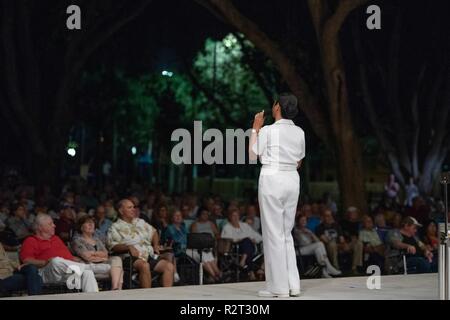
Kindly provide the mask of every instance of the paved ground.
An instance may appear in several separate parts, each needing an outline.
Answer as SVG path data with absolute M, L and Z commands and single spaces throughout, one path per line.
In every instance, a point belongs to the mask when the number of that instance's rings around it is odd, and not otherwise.
M 421 275 L 405 275 L 381 276 L 381 289 L 369 290 L 366 284 L 368 277 L 351 277 L 328 279 L 320 279 L 302 280 L 302 295 L 297 298 L 288 298 L 303 300 L 328 300 L 332 299 L 343 300 L 393 300 L 438 299 L 438 274 L 423 274 Z M 37 296 L 14 298 L 12 299 L 29 299 L 46 300 L 50 299 L 67 300 L 80 300 L 84 299 L 95 300 L 203 300 L 252 300 L 263 299 L 256 296 L 257 291 L 263 287 L 263 282 L 242 282 L 243 283 L 195 286 L 184 286 L 169 288 L 159 288 L 103 292 L 97 293 L 85 293 Z

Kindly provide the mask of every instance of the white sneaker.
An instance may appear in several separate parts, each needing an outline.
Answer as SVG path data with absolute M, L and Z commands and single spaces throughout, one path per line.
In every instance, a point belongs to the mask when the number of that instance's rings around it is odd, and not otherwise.
M 273 297 L 284 298 L 288 298 L 289 296 L 289 294 L 281 294 L 273 293 L 269 291 L 265 290 L 261 290 L 258 292 L 258 296 L 261 297 Z
M 331 266 L 327 268 L 326 269 L 327 273 L 328 273 L 333 276 L 337 276 L 342 274 L 343 273 L 339 270 Z
M 324 267 L 322 270 L 322 278 L 332 278 L 332 277 L 327 271 Z
M 175 273 L 174 276 L 174 282 L 176 283 L 180 281 L 180 277 L 178 273 Z
M 292 290 L 292 288 L 289 292 L 289 296 L 292 297 L 298 297 L 302 294 L 301 293 L 300 289 Z

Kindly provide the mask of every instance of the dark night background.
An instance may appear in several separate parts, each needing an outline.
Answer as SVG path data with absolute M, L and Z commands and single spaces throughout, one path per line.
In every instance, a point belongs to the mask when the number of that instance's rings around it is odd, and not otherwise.
M 320 13 L 319 1 L 278 0 L 274 1 L 178 1 L 174 0 L 104 1 L 21 1 L 1 0 L 0 101 L 1 114 L 0 139 L 0 172 L 5 179 L 13 172 L 28 183 L 40 185 L 47 184 L 59 188 L 69 179 L 79 176 L 81 166 L 90 165 L 86 178 L 92 185 L 101 184 L 102 166 L 106 161 L 112 164 L 111 176 L 118 181 L 137 181 L 158 186 L 169 192 L 205 191 L 223 192 L 224 197 L 244 197 L 248 189 L 254 191 L 258 167 L 246 165 L 193 165 L 175 166 L 170 162 L 170 134 L 176 128 L 192 129 L 194 120 L 204 120 L 204 128 L 249 128 L 255 111 L 270 107 L 276 92 L 291 91 L 299 97 L 301 112 L 295 121 L 306 131 L 307 156 L 301 173 L 305 192 L 315 197 L 329 191 L 344 204 L 364 207 L 381 193 L 388 174 L 392 171 L 403 187 L 413 176 L 423 194 L 440 196 L 439 173 L 449 169 L 449 48 L 448 1 L 363 1 L 340 18 L 340 1 L 325 1 L 327 9 Z M 228 34 L 233 34 L 244 44 L 239 64 L 246 73 L 242 80 L 248 88 L 233 87 L 226 75 L 233 74 L 233 64 L 215 65 L 213 54 L 199 59 L 198 54 L 205 50 L 205 40 L 219 44 Z M 372 3 L 381 7 L 382 30 L 367 30 L 365 9 Z M 82 30 L 66 30 L 66 7 L 71 4 L 80 5 Z M 230 19 L 221 3 L 230 4 L 246 19 L 254 22 L 250 26 Z M 336 34 L 325 28 L 334 17 L 343 19 Z M 238 189 L 227 186 L 227 179 L 232 186 L 236 177 L 243 180 Z M 77 151 L 73 158 L 66 153 L 71 146 Z M 164 69 L 174 73 L 173 77 L 161 76 Z M 195 67 L 195 61 L 200 59 L 204 67 Z M 315 26 L 312 11 L 319 22 Z M 259 31 L 269 38 L 258 37 Z M 134 145 L 136 154 L 130 151 Z
M 293 256 L 301 279 L 329 278 L 330 289 L 302 283 L 302 294 L 318 299 L 391 299 L 434 299 L 438 263 L 446 260 L 442 247 L 449 241 L 439 229 L 449 215 L 442 180 L 450 171 L 450 0 L 13 0 L 0 0 L 0 297 L 73 292 L 69 263 L 56 257 L 89 263 L 80 279 L 84 292 L 236 282 L 244 282 L 237 293 L 232 285 L 207 292 L 202 287 L 154 292 L 156 299 L 184 297 L 195 299 L 256 297 L 255 286 L 277 273 L 289 276 L 289 294 L 268 292 L 257 294 L 262 297 L 298 297 Z M 282 92 L 290 92 L 298 98 L 299 114 L 292 120 L 305 131 L 306 155 L 300 166 L 300 193 L 295 212 L 291 201 L 294 190 L 278 197 L 278 190 L 286 190 L 285 180 L 258 195 L 260 164 L 248 163 L 248 139 L 233 145 L 233 164 L 224 163 L 232 153 L 226 147 L 228 130 L 250 131 L 257 112 L 270 110 Z M 194 163 L 194 147 L 187 163 L 176 163 L 185 153 L 174 154 L 181 143 L 171 139 L 181 131 L 192 138 L 188 145 L 195 147 L 193 129 L 201 121 L 203 163 Z M 223 160 L 207 164 L 204 157 L 223 136 Z M 138 293 L 117 292 L 121 298 L 152 298 L 151 290 Z M 78 17 L 69 7 L 79 8 L 81 29 L 69 28 Z M 382 274 L 394 277 L 383 277 L 383 290 L 369 291 Z M 381 18 L 381 28 L 371 30 L 367 23 Z M 283 257 L 272 254 L 285 253 L 289 267 L 283 267 Z M 348 281 L 334 277 L 356 277 L 350 287 Z M 274 119 L 268 115 L 265 124 L 272 124 Z M 295 221 L 291 237 L 287 228 Z M 244 153 L 246 163 L 237 162 Z M 268 280 L 267 291 L 275 289 Z

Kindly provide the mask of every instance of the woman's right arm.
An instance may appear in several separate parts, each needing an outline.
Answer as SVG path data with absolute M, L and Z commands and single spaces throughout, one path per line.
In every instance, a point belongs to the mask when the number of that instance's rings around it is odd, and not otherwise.
M 93 262 L 92 259 L 93 259 L 95 255 L 95 251 L 89 251 L 83 242 L 80 238 L 76 238 L 72 241 L 71 246 L 75 254 L 79 257 L 88 262 Z
M 320 240 L 312 231 L 308 229 L 310 235 L 314 243 L 315 242 L 319 242 Z

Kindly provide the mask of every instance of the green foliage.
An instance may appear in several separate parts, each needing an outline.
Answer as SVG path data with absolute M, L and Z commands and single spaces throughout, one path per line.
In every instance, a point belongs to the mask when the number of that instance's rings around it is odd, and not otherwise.
M 243 129 L 247 128 L 254 113 L 268 107 L 268 101 L 257 81 L 253 70 L 245 63 L 244 50 L 254 50 L 253 45 L 244 39 L 238 39 L 231 33 L 219 42 L 207 38 L 204 47 L 193 60 L 190 70 L 199 85 L 194 84 L 192 77 L 173 69 L 170 77 L 159 72 L 155 72 L 138 76 L 130 76 L 120 71 L 106 71 L 104 67 L 95 72 L 83 75 L 82 104 L 92 105 L 84 118 L 95 118 L 93 125 L 102 121 L 109 127 L 115 122 L 120 144 L 128 146 L 146 146 L 151 139 L 170 146 L 170 134 L 172 130 L 181 127 L 192 129 L 194 120 L 201 120 L 205 129 L 211 127 L 222 129 L 233 128 L 238 124 Z M 212 94 L 220 105 L 207 98 Z M 232 124 L 228 123 L 224 112 L 233 120 Z M 271 68 L 267 62 L 263 61 L 267 69 Z M 92 114 L 97 113 L 97 118 Z
M 118 81 L 125 87 L 125 95 L 119 99 L 116 107 L 115 114 L 119 135 L 122 136 L 127 143 L 135 145 L 146 145 L 152 138 L 154 134 L 155 125 L 159 115 L 160 111 L 157 98 L 154 94 L 155 91 L 153 87 L 154 82 L 153 75 L 144 75 L 137 78 L 129 77 L 125 77 L 123 73 L 117 72 L 116 74 Z
M 243 62 L 244 58 L 244 47 L 253 48 L 251 43 L 243 39 L 240 41 L 233 34 L 229 34 L 221 41 L 206 40 L 204 49 L 199 52 L 193 63 L 193 69 L 201 86 L 214 95 L 222 104 L 223 108 L 220 108 L 211 101 L 209 101 L 205 98 L 202 102 L 201 108 L 206 122 L 206 126 L 219 127 L 227 127 L 227 123 L 221 113 L 226 111 L 235 122 L 240 123 L 244 126 L 248 123 L 249 117 L 256 112 L 266 108 L 268 102 L 263 92 L 263 89 L 259 86 L 254 73 L 248 65 Z

